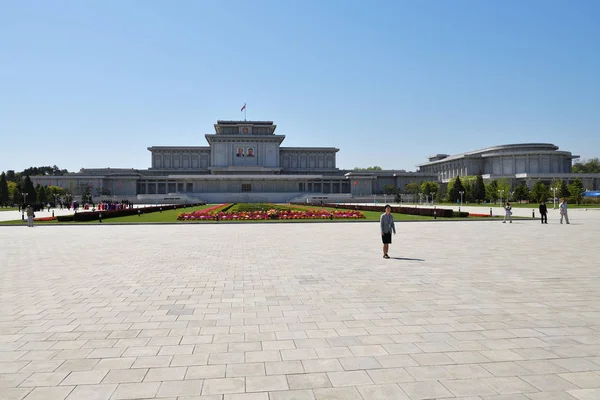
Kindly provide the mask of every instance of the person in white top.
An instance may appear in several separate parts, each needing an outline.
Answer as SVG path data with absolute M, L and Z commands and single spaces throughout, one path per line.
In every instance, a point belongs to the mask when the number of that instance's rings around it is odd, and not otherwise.
M 505 223 L 508 217 L 509 222 L 512 223 L 512 217 L 511 219 L 512 213 L 512 208 L 509 202 L 506 202 L 505 210 L 505 214 L 503 222 L 504 223 Z
M 567 206 L 567 202 L 566 198 L 563 198 L 562 202 L 561 202 L 559 207 L 560 211 L 561 218 L 560 219 L 560 224 L 563 224 L 563 217 L 566 221 L 566 224 L 570 224 L 568 216 Z

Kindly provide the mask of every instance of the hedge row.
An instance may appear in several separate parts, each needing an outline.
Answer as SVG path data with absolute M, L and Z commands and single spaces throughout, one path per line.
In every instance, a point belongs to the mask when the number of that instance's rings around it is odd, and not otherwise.
M 72 215 L 61 216 L 57 216 L 57 220 L 60 222 L 82 222 L 99 220 L 101 214 L 103 220 L 111 218 L 135 215 L 139 213 L 144 214 L 169 210 L 172 209 L 176 209 L 206 205 L 203 203 L 195 203 L 193 204 L 170 205 L 166 206 L 152 206 L 140 208 L 130 208 L 119 210 L 100 211 L 76 213 Z
M 459 213 L 462 215 L 454 215 L 458 214 L 451 209 L 431 208 L 420 208 L 396 206 L 391 205 L 391 209 L 393 213 L 409 214 L 412 215 L 429 216 L 434 217 L 434 212 L 436 217 L 449 218 L 457 216 L 466 217 L 469 213 L 463 212 Z M 384 205 L 348 205 L 333 203 L 308 203 L 308 205 L 318 207 L 331 207 L 341 209 L 345 209 L 367 211 L 385 212 Z M 291 203 L 298 205 L 307 205 L 307 203 Z

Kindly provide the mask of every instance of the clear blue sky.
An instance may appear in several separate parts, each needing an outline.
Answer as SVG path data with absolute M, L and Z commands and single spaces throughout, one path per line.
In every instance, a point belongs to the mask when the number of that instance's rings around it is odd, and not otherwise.
M 239 108 L 247 101 L 249 119 L 274 120 L 280 134 L 286 134 L 285 146 L 339 146 L 338 167 L 379 165 L 385 168 L 414 170 L 429 154 L 462 152 L 499 144 L 521 142 L 552 142 L 585 158 L 600 156 L 600 1 L 517 0 L 387 1 L 288 0 L 196 1 L 0 1 L 0 170 L 55 164 L 76 171 L 83 167 L 148 168 L 150 163 L 149 145 L 207 145 L 203 134 L 212 133 L 215 120 L 244 118 Z

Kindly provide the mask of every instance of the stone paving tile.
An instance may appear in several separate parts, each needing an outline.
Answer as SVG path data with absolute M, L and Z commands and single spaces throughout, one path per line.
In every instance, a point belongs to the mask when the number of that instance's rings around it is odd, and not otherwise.
M 287 375 L 287 379 L 290 389 L 305 389 L 326 388 L 333 387 L 326 373 L 310 373 L 308 374 L 299 374 Z
M 573 224 L 567 227 L 555 223 L 542 227 L 528 220 L 506 225 L 489 222 L 465 223 L 401 223 L 399 233 L 404 240 L 393 245 L 391 253 L 404 259 L 381 260 L 375 224 L 341 224 L 52 227 L 28 230 L 17 227 L 0 227 L 0 250 L 7 262 L 0 271 L 0 303 L 0 398 L 81 398 L 197 400 L 277 399 L 458 398 L 473 400 L 600 398 L 600 279 L 589 254 L 594 254 L 600 232 L 600 213 L 573 212 Z M 540 240 L 562 252 L 536 252 Z M 66 234 L 71 239 L 68 249 L 60 240 Z M 293 245 L 272 247 L 275 240 Z
M 269 400 L 315 400 L 315 396 L 312 390 L 291 390 L 287 391 L 283 391 L 273 392 L 269 393 Z
M 202 395 L 226 394 L 237 393 L 244 393 L 245 391 L 246 383 L 244 378 L 221 378 L 217 379 L 205 379 L 202 391 Z
M 115 383 L 138 383 L 143 381 L 149 369 L 126 369 L 122 370 L 114 370 L 102 371 L 107 373 L 102 382 L 106 384 Z
M 269 391 L 288 390 L 289 386 L 285 376 L 281 375 L 277 375 L 273 376 L 262 376 L 246 377 L 246 392 L 260 392 Z
M 28 400 L 63 400 L 73 391 L 74 387 L 72 386 L 66 386 L 62 387 L 36 387 L 23 399 Z
M 76 386 L 66 399 L 67 400 L 109 400 L 112 395 L 117 388 L 117 384 L 101 384 L 97 385 L 93 384 L 91 385 L 84 385 Z
M 127 400 L 134 399 L 153 398 L 156 394 L 160 386 L 160 382 L 146 382 L 142 383 L 120 383 L 110 399 L 119 400 Z
M 316 400 L 363 400 L 363 398 L 360 394 L 356 388 L 350 388 L 334 388 L 314 389 L 313 392 L 315 396 Z
M 21 400 L 27 396 L 34 388 L 3 388 L 0 391 L 0 399 L 5 400 Z

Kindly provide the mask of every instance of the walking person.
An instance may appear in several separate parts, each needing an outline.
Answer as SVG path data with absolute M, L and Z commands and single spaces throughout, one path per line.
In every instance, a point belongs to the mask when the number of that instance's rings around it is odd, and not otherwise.
M 34 214 L 34 210 L 33 209 L 29 204 L 26 209 L 27 219 L 28 223 L 28 227 L 33 227 Z
M 380 225 L 381 235 L 383 243 L 383 258 L 388 259 L 390 258 L 388 254 L 389 246 L 392 242 L 392 232 L 396 234 L 395 226 L 392 213 L 391 215 L 391 205 L 385 205 L 385 213 L 380 216 Z
M 512 223 L 512 217 L 511 219 L 512 213 L 512 208 L 509 202 L 506 202 L 505 210 L 505 214 L 503 222 L 505 224 L 508 217 L 509 222 Z
M 541 223 L 544 224 L 544 223 L 547 224 L 547 207 L 544 200 L 542 200 L 539 207 L 539 211 L 541 216 Z
M 563 224 L 563 217 L 566 221 L 566 224 L 570 224 L 568 216 L 567 198 L 563 198 L 563 199 L 559 206 L 561 218 L 560 219 L 560 224 Z

